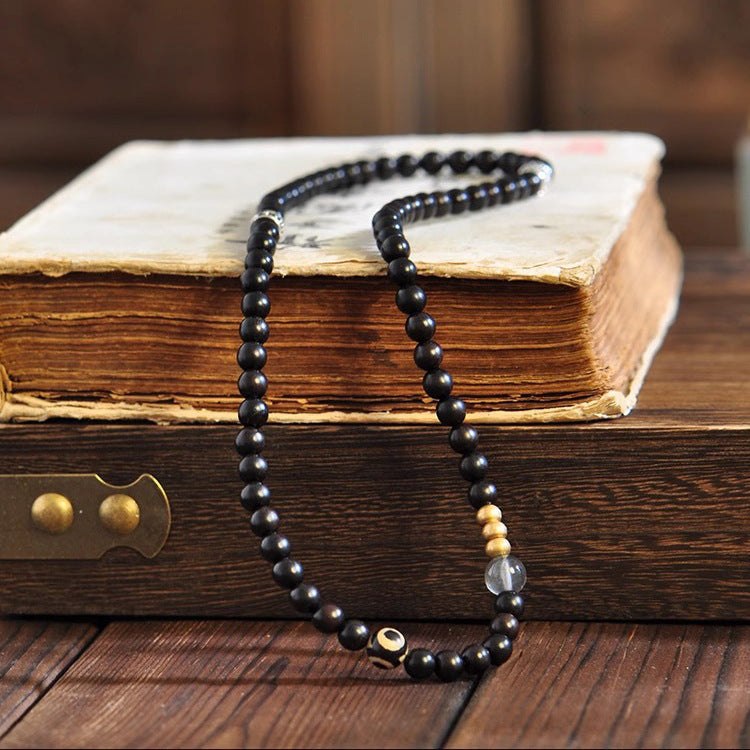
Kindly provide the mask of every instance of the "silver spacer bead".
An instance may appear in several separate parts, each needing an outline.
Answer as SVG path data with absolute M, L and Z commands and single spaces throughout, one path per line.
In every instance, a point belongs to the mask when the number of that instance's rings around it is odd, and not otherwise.
M 535 174 L 539 177 L 543 184 L 549 183 L 552 179 L 554 175 L 554 170 L 551 165 L 538 159 L 532 159 L 519 167 L 517 171 L 519 175 L 522 174 Z
M 267 218 L 272 220 L 277 226 L 279 233 L 279 239 L 283 235 L 285 227 L 285 221 L 284 217 L 280 212 L 268 209 L 259 212 L 254 215 L 251 223 L 260 218 Z

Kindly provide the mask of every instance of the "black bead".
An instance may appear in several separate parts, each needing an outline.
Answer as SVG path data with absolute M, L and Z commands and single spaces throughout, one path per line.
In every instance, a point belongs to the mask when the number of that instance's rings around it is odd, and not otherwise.
M 467 192 L 469 196 L 469 211 L 475 211 L 480 210 L 488 206 L 489 202 L 489 197 L 486 189 L 480 185 L 474 185 L 467 189 Z
M 320 602 L 320 594 L 318 590 L 314 585 L 302 583 L 290 591 L 290 600 L 294 608 L 301 613 L 312 613 L 318 609 Z
M 420 343 L 415 346 L 413 355 L 415 363 L 420 369 L 429 370 L 435 369 L 441 364 L 443 357 L 443 350 L 436 341 L 432 340 Z
M 408 653 L 404 661 L 404 667 L 408 675 L 415 679 L 425 679 L 431 676 L 435 672 L 436 664 L 435 656 L 429 649 L 415 649 Z
M 244 486 L 240 495 L 240 502 L 245 509 L 252 512 L 263 506 L 267 506 L 271 498 L 271 494 L 269 488 L 264 484 L 260 482 L 253 482 Z
M 275 193 L 270 193 L 263 197 L 258 206 L 258 212 L 262 211 L 269 210 L 281 213 L 284 207 L 284 200 L 280 195 L 274 192 Z
M 433 193 L 436 203 L 436 210 L 435 217 L 442 217 L 450 213 L 452 208 L 452 198 L 449 192 L 436 191 L 438 192 Z
M 263 318 L 257 316 L 245 317 L 240 326 L 240 335 L 244 342 L 252 342 L 263 343 L 268 339 L 269 333 L 269 326 Z
M 438 653 L 435 658 L 435 671 L 439 679 L 445 682 L 451 682 L 457 680 L 462 674 L 464 667 L 464 663 L 462 658 L 456 651 L 450 650 L 445 650 Z
M 300 563 L 290 558 L 286 558 L 274 563 L 272 570 L 272 575 L 275 582 L 279 585 L 285 588 L 292 589 L 299 585 L 303 580 L 303 569 Z
M 498 634 L 493 634 L 484 640 L 483 645 L 489 652 L 491 661 L 493 665 L 498 666 L 502 664 L 508 660 L 512 653 L 512 641 L 506 636 Z
M 265 537 L 276 531 L 280 520 L 276 511 L 269 507 L 262 507 L 253 512 L 250 521 L 251 529 L 256 536 Z
M 395 298 L 398 309 L 405 314 L 412 314 L 420 312 L 424 309 L 426 302 L 426 296 L 424 290 L 415 284 L 410 286 L 400 288 L 396 293 Z
M 429 341 L 434 335 L 436 328 L 435 320 L 427 313 L 423 312 L 419 312 L 408 317 L 405 324 L 405 329 L 408 336 L 413 340 L 420 343 Z
M 239 454 L 244 455 L 260 453 L 265 446 L 265 438 L 264 434 L 261 430 L 254 428 L 243 428 L 237 435 L 235 439 L 235 446 Z
M 275 221 L 267 217 L 259 217 L 253 221 L 250 227 L 250 234 L 259 233 L 264 233 L 274 238 L 278 239 L 279 235 L 279 230 Z
M 401 223 L 402 217 L 400 213 L 391 207 L 383 207 L 373 215 L 372 223 L 373 231 L 377 232 L 381 230 Z
M 518 200 L 520 196 L 520 189 L 516 181 L 512 178 L 506 177 L 498 181 L 498 185 L 501 190 L 501 202 L 505 204 Z
M 376 170 L 378 178 L 382 180 L 385 180 L 389 179 L 395 175 L 397 171 L 397 164 L 395 159 L 387 157 L 382 157 L 376 160 Z
M 495 617 L 490 624 L 490 633 L 504 635 L 510 639 L 514 640 L 518 634 L 520 629 L 520 624 L 518 619 L 512 614 L 508 612 L 503 612 Z
M 525 176 L 530 187 L 530 195 L 536 195 L 540 190 L 542 186 L 543 182 L 541 178 L 538 174 L 533 173 Z
M 291 551 L 291 546 L 289 540 L 284 536 L 276 533 L 272 533 L 262 538 L 260 550 L 262 557 L 271 562 L 276 562 L 288 556 Z
M 258 267 L 270 274 L 273 269 L 273 255 L 265 250 L 257 249 L 253 249 L 248 252 L 245 257 L 245 268 L 251 268 Z
M 325 604 L 317 609 L 313 615 L 312 620 L 313 625 L 320 631 L 324 633 L 331 633 L 338 632 L 344 624 L 345 619 L 343 610 L 338 606 L 334 604 Z
M 486 457 L 481 453 L 475 451 L 464 456 L 460 461 L 459 466 L 460 475 L 465 479 L 472 482 L 483 479 L 488 469 L 488 463 Z
M 473 645 L 466 648 L 461 654 L 463 661 L 465 670 L 470 675 L 476 675 L 481 674 L 488 669 L 491 664 L 491 659 L 489 650 L 485 647 L 481 645 Z
M 411 222 L 420 221 L 423 217 L 424 205 L 420 197 L 415 195 L 411 195 L 405 198 L 409 206 L 409 218 Z
M 423 193 L 419 193 L 417 197 L 422 201 L 422 218 L 425 220 L 433 218 L 435 216 L 437 209 L 437 202 L 433 194 Z
M 270 313 L 270 301 L 265 293 L 258 291 L 253 291 L 244 294 L 241 305 L 242 313 L 246 316 L 256 316 L 264 318 Z
M 403 227 L 400 222 L 396 224 L 384 227 L 375 233 L 376 244 L 379 250 L 381 249 L 383 244 L 388 237 L 396 236 L 403 237 Z
M 357 163 L 360 168 L 362 179 L 362 184 L 367 184 L 377 177 L 377 171 L 375 162 L 373 161 L 362 160 Z
M 435 151 L 431 151 L 424 154 L 419 161 L 420 167 L 426 172 L 431 175 L 435 175 L 441 170 L 445 163 L 445 156 Z
M 267 389 L 267 377 L 259 370 L 246 370 L 238 377 L 238 390 L 244 396 L 257 398 L 263 396 Z
M 468 499 L 471 506 L 477 510 L 488 503 L 494 503 L 497 499 L 497 491 L 494 484 L 485 480 L 481 480 L 473 483 L 468 491 Z
M 472 426 L 467 424 L 463 424 L 458 427 L 452 429 L 449 435 L 449 442 L 452 449 L 456 452 L 462 454 L 470 453 L 478 446 L 479 436 L 477 430 Z
M 470 199 L 467 191 L 459 188 L 455 188 L 447 192 L 451 198 L 451 214 L 459 214 L 465 212 L 469 207 Z
M 502 191 L 496 182 L 483 182 L 482 187 L 486 190 L 488 197 L 488 201 L 487 205 L 490 207 L 494 206 L 500 202 L 502 197 Z
M 497 155 L 494 151 L 488 150 L 484 150 L 476 154 L 474 161 L 479 170 L 484 174 L 489 174 L 497 168 Z
M 438 400 L 443 399 L 450 395 L 453 385 L 452 377 L 449 373 L 441 369 L 434 369 L 425 373 L 422 384 L 425 391 L 431 398 Z
M 361 185 L 364 181 L 361 168 L 359 163 L 348 163 L 342 166 L 346 172 L 348 185 Z
M 468 170 L 474 163 L 473 155 L 463 150 L 459 150 L 450 154 L 447 160 L 450 167 L 455 174 L 462 174 L 468 171 Z
M 266 477 L 268 469 L 268 464 L 262 456 L 255 454 L 242 457 L 239 463 L 239 476 L 245 482 L 250 482 L 261 481 Z
M 407 258 L 400 257 L 393 260 L 388 264 L 388 276 L 391 281 L 401 286 L 412 284 L 416 278 L 417 274 L 417 269 L 414 263 Z
M 242 369 L 249 370 L 259 370 L 263 368 L 267 361 L 267 353 L 265 348 L 259 342 L 245 342 L 239 348 L 237 354 L 237 360 L 238 364 Z
M 269 234 L 261 232 L 254 232 L 250 234 L 246 243 L 246 248 L 248 252 L 254 250 L 262 250 L 272 254 L 275 250 L 277 243 L 277 239 Z
M 532 194 L 532 184 L 529 179 L 529 175 L 521 175 L 517 180 L 520 192 L 519 199 L 524 199 L 530 197 Z
M 520 594 L 514 591 L 506 591 L 499 593 L 495 601 L 495 610 L 497 614 L 505 613 L 509 613 L 519 619 L 522 617 L 524 609 L 524 601 Z
M 239 421 L 245 426 L 260 427 L 268 421 L 268 408 L 265 402 L 259 399 L 245 399 L 241 404 L 238 410 Z
M 338 633 L 338 639 L 341 645 L 346 649 L 352 651 L 356 651 L 365 648 L 370 636 L 370 631 L 366 624 L 359 620 L 346 620 Z
M 448 397 L 439 402 L 436 409 L 437 417 L 441 423 L 450 426 L 455 427 L 461 424 L 464 420 L 466 415 L 466 411 L 464 403 L 461 399 L 453 397 Z
M 398 171 L 402 176 L 407 177 L 412 176 L 416 171 L 419 165 L 419 161 L 411 154 L 405 154 L 397 158 L 396 162 Z
M 402 257 L 408 258 L 410 253 L 410 248 L 409 244 L 402 234 L 387 237 L 382 243 L 380 247 L 380 251 L 383 258 L 387 263 L 397 258 Z
M 246 268 L 242 273 L 240 279 L 242 287 L 244 292 L 257 291 L 266 291 L 268 287 L 270 279 L 269 275 L 261 268 L 253 267 L 255 268 Z

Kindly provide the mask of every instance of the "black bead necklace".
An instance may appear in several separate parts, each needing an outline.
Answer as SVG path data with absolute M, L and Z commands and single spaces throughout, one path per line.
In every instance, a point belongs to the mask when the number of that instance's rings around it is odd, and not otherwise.
M 237 385 L 244 399 L 239 408 L 239 420 L 243 426 L 234 443 L 240 455 L 239 474 L 245 485 L 241 492 L 241 503 L 251 514 L 251 530 L 261 538 L 261 555 L 272 564 L 273 580 L 288 591 L 294 609 L 311 616 L 313 625 L 323 633 L 337 633 L 342 647 L 353 651 L 365 649 L 373 665 L 386 669 L 402 664 L 411 678 L 420 679 L 435 675 L 445 681 L 482 673 L 491 665 L 500 665 L 509 659 L 525 604 L 519 593 L 526 580 L 524 565 L 511 552 L 494 484 L 486 480 L 487 458 L 478 451 L 478 430 L 465 423 L 465 402 L 452 395 L 453 377 L 440 367 L 444 352 L 434 338 L 437 322 L 425 311 L 426 293 L 416 282 L 417 273 L 403 229 L 405 224 L 517 201 L 537 194 L 554 175 L 550 163 L 538 157 L 485 150 L 475 154 L 460 150 L 445 156 L 431 150 L 419 159 L 409 154 L 354 162 L 312 173 L 265 195 L 251 224 L 241 285 L 243 289 L 241 339 L 237 360 L 243 371 Z M 486 175 L 500 169 L 503 177 L 464 188 L 413 195 L 387 203 L 373 216 L 372 227 L 379 250 L 388 267 L 387 277 L 397 285 L 396 305 L 406 316 L 406 335 L 415 342 L 414 361 L 425 373 L 422 380 L 425 392 L 437 402 L 436 412 L 439 422 L 450 427 L 449 444 L 460 455 L 459 472 L 470 484 L 467 500 L 476 511 L 490 560 L 485 573 L 486 587 L 496 596 L 489 637 L 458 652 L 449 649 L 435 654 L 424 648 L 409 650 L 404 635 L 389 626 L 372 634 L 364 621 L 346 618 L 340 606 L 323 602 L 317 587 L 303 581 L 303 566 L 291 557 L 291 542 L 278 531 L 279 515 L 270 505 L 271 492 L 264 482 L 268 466 L 261 454 L 266 440 L 261 428 L 268 421 L 268 408 L 263 399 L 268 383 L 262 371 L 267 359 L 265 344 L 270 333 L 265 319 L 271 309 L 267 293 L 275 249 L 283 231 L 285 211 L 321 194 L 366 184 L 375 179 L 386 180 L 397 174 L 408 178 L 419 168 L 434 176 L 447 165 L 457 175 L 474 168 Z

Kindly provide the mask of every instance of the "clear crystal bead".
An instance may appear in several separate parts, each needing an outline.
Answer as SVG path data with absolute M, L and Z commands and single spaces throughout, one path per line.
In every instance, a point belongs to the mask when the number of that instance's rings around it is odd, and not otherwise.
M 502 557 L 494 557 L 488 564 L 485 571 L 485 583 L 489 591 L 495 594 L 510 590 L 520 592 L 526 582 L 526 570 L 521 560 L 512 555 Z

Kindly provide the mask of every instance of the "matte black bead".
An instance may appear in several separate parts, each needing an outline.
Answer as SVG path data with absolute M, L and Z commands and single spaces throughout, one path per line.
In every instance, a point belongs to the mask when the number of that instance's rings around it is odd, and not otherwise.
M 452 377 L 449 373 L 441 369 L 434 369 L 425 373 L 422 384 L 425 391 L 431 398 L 438 400 L 443 399 L 450 395 L 453 385 Z
M 265 293 L 258 291 L 253 291 L 244 294 L 241 305 L 242 311 L 245 316 L 256 316 L 264 318 L 270 313 L 270 301 Z
M 508 176 L 498 181 L 498 185 L 501 189 L 501 202 L 505 204 L 516 201 L 520 196 L 520 189 L 516 181 Z
M 433 193 L 436 201 L 436 208 L 435 217 L 442 217 L 450 213 L 452 208 L 452 198 L 449 192 L 436 191 L 438 192 Z
M 455 188 L 449 191 L 448 191 L 451 198 L 451 214 L 459 214 L 465 212 L 469 207 L 470 199 L 467 191 L 459 188 Z
M 436 411 L 439 421 L 443 424 L 454 427 L 460 425 L 464 420 L 466 415 L 466 411 L 464 403 L 461 399 L 453 397 L 448 397 L 440 401 L 437 406 Z
M 422 204 L 422 218 L 425 220 L 431 219 L 435 216 L 437 209 L 437 202 L 433 194 L 423 193 L 419 193 L 417 197 L 421 198 Z
M 402 234 L 400 235 L 393 235 L 386 238 L 382 243 L 380 247 L 381 254 L 384 260 L 388 262 L 400 257 L 409 257 L 410 252 L 410 248 L 409 244 Z
M 495 503 L 497 499 L 497 491 L 494 484 L 485 480 L 481 480 L 473 483 L 467 493 L 469 502 L 473 508 L 477 510 L 488 503 Z
M 449 442 L 452 449 L 456 452 L 462 454 L 470 453 L 477 447 L 479 440 L 479 436 L 477 430 L 472 426 L 467 424 L 463 424 L 453 429 L 452 429 L 449 435 Z
M 267 361 L 267 353 L 265 347 L 261 344 L 257 342 L 245 342 L 239 348 L 237 354 L 237 362 L 240 367 L 247 370 L 259 370 L 263 368 Z
M 497 155 L 494 151 L 488 150 L 484 150 L 475 155 L 474 163 L 483 174 L 488 174 L 494 171 L 497 167 Z
M 496 182 L 483 182 L 482 187 L 486 190 L 488 197 L 488 206 L 491 207 L 496 205 L 501 202 L 502 195 L 502 191 Z
M 493 634 L 483 641 L 483 645 L 489 652 L 491 661 L 493 665 L 498 666 L 506 662 L 510 657 L 512 653 L 512 641 L 506 636 L 498 634 Z
M 469 211 L 475 211 L 480 210 L 488 206 L 489 202 L 489 197 L 486 189 L 480 185 L 474 185 L 467 189 L 467 192 L 469 196 Z
M 248 251 L 245 257 L 245 267 L 247 268 L 256 267 L 261 268 L 270 274 L 273 269 L 273 255 L 265 250 L 255 249 Z
M 404 667 L 408 675 L 415 679 L 426 679 L 435 673 L 436 663 L 435 655 L 430 650 L 421 648 L 410 651 L 407 655 L 404 661 Z
M 252 512 L 261 507 L 268 505 L 271 498 L 271 493 L 268 487 L 264 484 L 260 482 L 253 482 L 244 486 L 240 495 L 240 500 L 241 504 L 247 511 Z
M 402 176 L 407 177 L 412 176 L 416 171 L 419 165 L 419 161 L 411 154 L 405 154 L 398 157 L 396 161 L 398 171 Z
M 431 151 L 424 154 L 419 161 L 420 167 L 426 172 L 431 175 L 437 174 L 443 167 L 446 159 L 444 155 L 435 151 Z
M 273 254 L 276 248 L 277 242 L 276 238 L 266 233 L 260 232 L 252 232 L 249 236 L 246 242 L 246 248 L 248 252 L 255 250 L 261 250 Z
M 345 619 L 343 610 L 338 606 L 334 604 L 325 604 L 318 608 L 313 615 L 312 620 L 313 625 L 320 631 L 326 633 L 331 633 L 338 632 L 344 624 Z
M 463 150 L 459 150 L 450 154 L 447 160 L 450 167 L 455 174 L 462 174 L 468 171 L 468 170 L 474 163 L 473 155 Z
M 423 312 L 419 312 L 408 317 L 405 324 L 405 329 L 408 336 L 413 340 L 420 343 L 428 341 L 433 337 L 436 329 L 436 324 L 434 319 L 427 313 Z
M 517 636 L 520 629 L 520 624 L 518 619 L 511 613 L 507 612 L 503 612 L 495 617 L 490 624 L 490 633 L 504 635 L 513 641 Z
M 426 296 L 424 290 L 415 284 L 410 286 L 400 288 L 396 293 L 395 298 L 398 309 L 403 313 L 408 314 L 412 314 L 420 312 L 424 309 L 426 302 Z
M 256 536 L 265 537 L 275 532 L 278 527 L 280 519 L 276 511 L 269 507 L 261 507 L 253 512 L 250 521 L 251 529 Z
M 403 227 L 401 223 L 398 223 L 393 225 L 384 227 L 375 234 L 376 244 L 379 250 L 381 249 L 383 244 L 387 238 L 394 236 L 403 237 Z
M 237 435 L 235 439 L 235 446 L 239 454 L 244 455 L 260 453 L 265 448 L 265 438 L 264 434 L 260 429 L 254 428 L 243 428 Z
M 260 427 L 268 421 L 268 408 L 265 402 L 259 399 L 245 399 L 241 404 L 238 410 L 239 421 L 245 426 Z
M 275 221 L 267 217 L 260 217 L 255 219 L 250 226 L 250 234 L 258 233 L 262 233 L 272 237 L 278 239 L 279 235 L 279 230 Z
M 269 335 L 269 326 L 263 318 L 257 316 L 245 317 L 240 326 L 240 335 L 244 342 L 250 342 L 265 343 Z
M 439 679 L 445 682 L 451 682 L 457 680 L 462 674 L 464 667 L 464 663 L 462 658 L 456 651 L 450 650 L 445 650 L 438 653 L 435 658 L 436 663 L 435 667 L 435 671 Z
M 495 609 L 496 613 L 509 613 L 519 619 L 522 617 L 524 609 L 524 601 L 520 594 L 514 591 L 504 591 L 497 595 L 495 602 Z
M 481 453 L 475 451 L 464 456 L 460 461 L 459 468 L 461 476 L 465 479 L 472 482 L 483 479 L 488 469 L 488 463 L 486 457 Z
M 311 584 L 302 583 L 290 591 L 290 600 L 294 608 L 301 613 L 312 613 L 318 609 L 320 602 L 320 594 L 317 588 Z
M 288 539 L 284 536 L 274 532 L 264 537 L 261 542 L 261 555 L 267 560 L 271 562 L 276 562 L 288 556 L 291 551 L 291 545 Z
M 488 669 L 491 664 L 491 659 L 489 650 L 485 647 L 481 645 L 473 645 L 466 648 L 461 654 L 466 672 L 470 675 L 476 675 L 481 674 Z
M 290 558 L 286 558 L 274 564 L 272 570 L 272 575 L 275 582 L 284 588 L 293 589 L 303 581 L 303 569 L 300 563 Z
M 382 180 L 385 180 L 389 179 L 395 175 L 397 171 L 397 164 L 395 159 L 387 157 L 382 157 L 376 160 L 376 170 L 378 178 Z
M 261 268 L 253 267 L 255 268 L 246 268 L 242 273 L 240 279 L 243 291 L 247 292 L 256 291 L 266 291 L 268 287 L 270 279 L 269 275 Z
M 257 398 L 263 396 L 267 389 L 267 377 L 259 370 L 246 370 L 239 376 L 238 383 L 238 390 L 243 396 Z
M 498 166 L 505 172 L 516 172 L 519 166 L 527 161 L 527 157 L 518 154 L 513 152 L 506 152 L 498 156 Z
M 415 281 L 417 274 L 417 269 L 414 263 L 407 258 L 400 257 L 390 261 L 388 265 L 388 276 L 391 281 L 401 286 L 405 286 L 411 284 Z
M 241 457 L 239 464 L 239 476 L 245 482 L 250 482 L 261 481 L 266 477 L 268 469 L 268 464 L 262 456 L 256 454 L 252 454 Z
M 356 651 L 365 648 L 370 636 L 370 631 L 366 624 L 359 620 L 347 620 L 338 633 L 338 639 L 341 645 L 346 649 L 352 651 Z
M 419 368 L 426 370 L 431 370 L 436 368 L 441 364 L 443 357 L 443 350 L 436 341 L 431 340 L 429 341 L 420 343 L 415 346 L 413 355 L 415 363 Z

